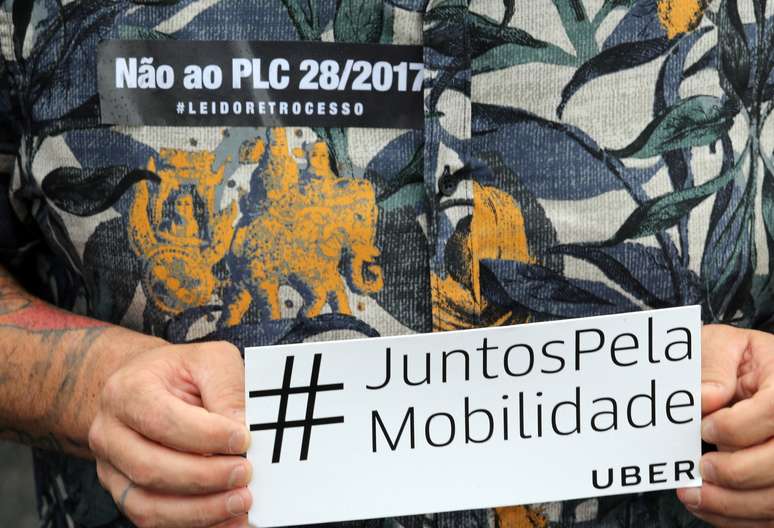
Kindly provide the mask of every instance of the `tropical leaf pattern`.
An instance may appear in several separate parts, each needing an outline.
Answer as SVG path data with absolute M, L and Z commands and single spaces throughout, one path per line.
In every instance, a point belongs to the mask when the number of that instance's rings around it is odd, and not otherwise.
M 1 186 L 11 199 L 2 209 L 2 259 L 12 265 L 37 257 L 49 298 L 65 308 L 181 342 L 219 338 L 246 345 L 434 331 L 567 318 L 700 303 L 704 320 L 770 330 L 774 324 L 774 123 L 774 23 L 763 0 L 319 0 L 75 0 L 8 0 L 0 3 L 0 108 L 19 145 L 13 178 Z M 423 45 L 426 69 L 424 130 L 274 128 L 190 129 L 100 126 L 95 47 L 103 39 L 298 40 Z M 623 527 L 699 525 L 668 492 L 354 523 L 347 526 Z M 98 484 L 92 464 L 42 452 L 35 455 L 43 525 L 50 527 L 130 526 Z

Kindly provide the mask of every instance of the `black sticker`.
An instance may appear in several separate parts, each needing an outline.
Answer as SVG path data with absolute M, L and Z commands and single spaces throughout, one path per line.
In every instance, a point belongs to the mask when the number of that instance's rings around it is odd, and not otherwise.
M 99 44 L 98 79 L 103 124 L 178 126 L 270 126 L 423 128 L 423 52 L 420 46 L 307 42 L 223 41 L 106 41 Z

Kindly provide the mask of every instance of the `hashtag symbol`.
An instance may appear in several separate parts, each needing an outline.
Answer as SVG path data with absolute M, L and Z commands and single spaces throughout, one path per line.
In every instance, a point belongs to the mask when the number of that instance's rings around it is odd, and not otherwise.
M 183 102 L 178 102 L 176 106 L 177 112 L 179 114 L 184 114 L 185 112 L 185 106 Z
M 318 385 L 320 367 L 322 355 L 315 354 L 309 386 L 291 387 L 291 379 L 295 357 L 290 356 L 286 358 L 282 387 L 277 389 L 250 391 L 249 398 L 256 398 L 274 396 L 280 396 L 278 417 L 276 422 L 250 425 L 250 431 L 276 430 L 272 459 L 272 463 L 280 462 L 282 444 L 285 430 L 289 428 L 303 428 L 302 444 L 300 458 L 301 462 L 307 460 L 312 428 L 316 426 L 344 423 L 344 416 L 320 418 L 314 418 L 314 408 L 318 392 L 343 390 L 343 383 Z M 308 394 L 305 418 L 301 420 L 287 420 L 286 416 L 289 397 L 292 394 Z

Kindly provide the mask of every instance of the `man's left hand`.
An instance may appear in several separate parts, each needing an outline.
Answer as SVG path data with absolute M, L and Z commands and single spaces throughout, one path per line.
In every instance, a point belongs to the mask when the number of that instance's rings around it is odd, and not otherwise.
M 739 329 L 729 326 L 712 325 L 704 327 L 702 335 L 702 439 L 718 446 L 718 451 L 706 454 L 701 458 L 700 470 L 704 483 L 702 487 L 678 490 L 678 497 L 693 514 L 717 527 L 748 528 L 774 527 L 774 336 L 763 332 Z

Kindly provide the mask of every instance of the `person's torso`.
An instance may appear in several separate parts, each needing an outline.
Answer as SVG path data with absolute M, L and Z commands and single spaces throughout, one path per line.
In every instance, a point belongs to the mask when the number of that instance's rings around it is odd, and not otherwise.
M 761 125 L 772 90 L 760 89 L 754 66 L 746 74 L 719 56 L 718 44 L 736 26 L 719 24 L 718 6 L 699 0 L 534 0 L 527 2 L 485 0 L 295 1 L 207 0 L 170 2 L 90 1 L 15 1 L 0 8 L 0 42 L 10 88 L 4 97 L 22 135 L 12 198 L 21 217 L 39 227 L 51 254 L 50 285 L 52 296 L 62 307 L 179 342 L 225 338 L 241 346 L 440 331 L 701 304 L 704 320 L 767 328 L 772 315 L 769 254 L 774 250 L 774 178 L 756 152 L 772 152 Z M 364 42 L 424 46 L 424 126 L 420 129 L 280 127 L 186 127 L 104 126 L 100 125 L 96 51 L 100 41 L 145 39 Z M 684 526 L 691 522 L 673 497 L 661 494 L 390 520 L 404 526 Z M 79 524 L 92 527 L 110 522 L 118 513 L 82 498 L 66 507 Z M 96 483 L 77 462 L 45 460 L 47 470 L 60 473 L 73 494 Z M 756 29 L 751 0 L 738 2 L 751 64 L 756 64 Z

